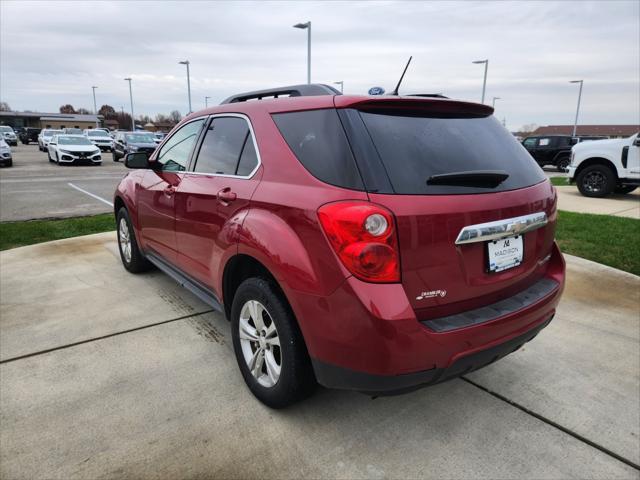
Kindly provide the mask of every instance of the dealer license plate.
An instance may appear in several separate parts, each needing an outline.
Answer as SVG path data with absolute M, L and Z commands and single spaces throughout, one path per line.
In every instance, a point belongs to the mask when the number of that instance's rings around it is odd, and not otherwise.
M 523 259 L 523 236 L 509 237 L 495 241 L 491 241 L 487 242 L 488 260 L 488 268 L 489 272 L 498 272 L 512 268 L 521 264 Z

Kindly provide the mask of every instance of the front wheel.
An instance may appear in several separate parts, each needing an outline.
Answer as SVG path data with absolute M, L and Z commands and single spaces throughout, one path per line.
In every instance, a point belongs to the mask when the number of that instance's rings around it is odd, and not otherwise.
M 614 188 L 614 193 L 619 194 L 626 194 L 630 193 L 635 190 L 638 186 L 630 185 L 626 185 L 622 186 L 619 186 Z
M 563 157 L 559 159 L 558 160 L 556 166 L 557 170 L 560 172 L 566 172 L 570 164 L 570 157 Z
M 122 263 L 125 269 L 132 273 L 139 273 L 150 269 L 152 265 L 142 254 L 138 246 L 128 212 L 124 206 L 118 212 L 116 217 L 117 227 L 118 245 Z
M 119 162 L 118 157 L 115 150 L 112 153 L 112 158 L 114 162 Z
M 48 161 L 51 162 L 53 162 L 53 160 L 51 156 L 49 151 L 47 150 Z
M 592 165 L 583 169 L 577 176 L 577 186 L 581 194 L 587 197 L 594 197 L 599 198 L 610 194 L 614 190 L 616 181 L 615 175 L 611 168 L 605 165 Z
M 303 338 L 293 314 L 285 299 L 273 284 L 263 278 L 249 278 L 239 286 L 233 300 L 231 315 L 233 347 L 238 364 L 246 384 L 256 398 L 271 408 L 283 408 L 307 397 L 312 393 L 316 385 L 315 377 L 309 356 Z

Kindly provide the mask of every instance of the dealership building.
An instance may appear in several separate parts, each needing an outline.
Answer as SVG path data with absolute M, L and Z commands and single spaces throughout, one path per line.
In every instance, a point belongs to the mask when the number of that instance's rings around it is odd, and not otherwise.
M 25 112 L 2 111 L 0 114 L 0 125 L 7 125 L 13 127 L 56 128 L 54 129 L 67 128 L 74 128 L 87 129 L 102 125 L 103 119 L 102 115 L 67 114 L 59 113 Z
M 581 136 L 605 136 L 611 138 L 626 138 L 640 132 L 640 125 L 578 125 L 576 131 L 576 135 Z M 538 128 L 533 132 L 529 134 L 530 136 L 553 135 L 573 135 L 573 125 L 551 125 L 549 126 L 542 126 Z

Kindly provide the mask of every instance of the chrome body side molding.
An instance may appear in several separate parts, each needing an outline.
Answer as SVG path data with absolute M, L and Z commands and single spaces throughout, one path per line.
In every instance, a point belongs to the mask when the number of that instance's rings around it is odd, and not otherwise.
M 533 214 L 501 220 L 485 223 L 467 226 L 461 230 L 455 242 L 456 245 L 496 240 L 507 237 L 519 235 L 542 227 L 548 223 L 548 219 L 545 212 L 539 212 Z

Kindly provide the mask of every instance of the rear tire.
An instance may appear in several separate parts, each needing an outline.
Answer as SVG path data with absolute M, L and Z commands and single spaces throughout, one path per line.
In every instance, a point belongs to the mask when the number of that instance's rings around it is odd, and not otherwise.
M 146 271 L 150 269 L 152 265 L 144 256 L 140 250 L 137 243 L 134 231 L 128 212 L 124 206 L 117 212 L 116 221 L 118 244 L 121 260 L 125 269 L 132 273 L 138 273 Z
M 577 177 L 577 186 L 581 194 L 587 197 L 591 197 L 600 198 L 609 195 L 615 189 L 616 178 L 615 174 L 611 168 L 605 165 L 592 165 L 581 170 Z
M 566 172 L 570 164 L 570 157 L 562 157 L 556 162 L 556 167 L 559 172 Z
M 637 186 L 631 185 L 624 185 L 626 186 L 621 186 L 615 187 L 614 192 L 614 193 L 619 194 L 626 194 L 630 193 L 638 188 Z
M 115 150 L 112 153 L 112 158 L 114 162 L 118 162 L 119 161 L 118 157 L 119 158 L 116 153 Z
M 263 278 L 249 278 L 239 286 L 234 297 L 231 312 L 231 325 L 234 350 L 239 367 L 246 384 L 256 398 L 269 407 L 277 409 L 286 407 L 307 397 L 313 392 L 317 384 L 306 346 L 293 313 L 282 295 L 273 284 Z

